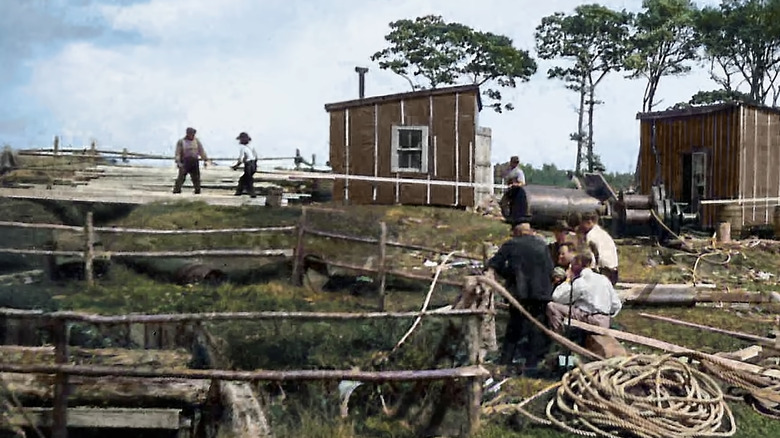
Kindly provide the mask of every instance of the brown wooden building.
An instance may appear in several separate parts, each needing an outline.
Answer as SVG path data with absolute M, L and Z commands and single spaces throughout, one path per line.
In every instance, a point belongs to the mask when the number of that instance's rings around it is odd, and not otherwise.
M 693 207 L 701 200 L 701 222 L 704 227 L 715 227 L 723 205 L 742 206 L 743 225 L 748 226 L 772 223 L 774 207 L 780 203 L 780 109 L 736 103 L 726 103 L 700 107 L 638 114 L 641 132 L 637 172 L 641 192 L 649 195 L 652 184 L 664 183 L 669 196 L 676 201 L 690 203 Z
M 478 126 L 478 117 L 481 107 L 479 87 L 475 85 L 426 90 L 346 101 L 324 105 L 330 116 L 330 165 L 336 178 L 333 190 L 333 200 L 359 204 L 398 204 L 472 207 L 492 191 L 491 130 Z

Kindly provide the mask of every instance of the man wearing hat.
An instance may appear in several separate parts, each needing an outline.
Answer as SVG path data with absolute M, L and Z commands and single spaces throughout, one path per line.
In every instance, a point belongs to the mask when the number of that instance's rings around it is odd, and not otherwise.
M 243 165 L 244 171 L 243 175 L 240 177 L 236 191 L 234 196 L 241 196 L 245 191 L 252 198 L 256 197 L 253 185 L 253 176 L 257 169 L 257 154 L 255 150 L 248 145 L 252 138 L 245 132 L 241 132 L 236 139 L 240 142 L 240 154 L 236 163 L 231 169 L 236 170 Z
M 519 156 L 511 156 L 509 164 L 509 169 L 503 177 L 507 185 L 507 189 L 500 202 L 502 208 L 502 212 L 507 222 L 513 225 L 528 220 L 528 206 L 525 191 L 521 189 L 526 183 L 524 173 L 519 164 Z
M 184 138 L 178 140 L 175 149 L 175 159 L 178 170 L 178 174 L 173 191 L 174 194 L 181 193 L 181 189 L 187 175 L 189 174 L 193 184 L 195 194 L 200 194 L 201 190 L 200 180 L 199 163 L 200 158 L 204 161 L 204 167 L 206 167 L 208 158 L 202 145 L 199 139 L 195 138 L 196 131 L 193 127 L 188 127 Z
M 536 236 L 527 222 L 513 226 L 511 239 L 505 242 L 488 262 L 488 268 L 495 272 L 498 278 L 503 278 L 506 282 L 506 287 L 520 303 L 536 319 L 546 325 L 546 312 L 547 304 L 551 299 L 553 290 L 551 281 L 553 266 L 548 250 L 544 242 Z M 512 364 L 517 349 L 525 361 L 525 367 L 529 370 L 534 370 L 549 350 L 550 340 L 514 307 L 510 307 L 510 316 L 502 346 L 500 362 L 507 365 Z M 528 344 L 519 345 L 520 340 L 527 336 Z

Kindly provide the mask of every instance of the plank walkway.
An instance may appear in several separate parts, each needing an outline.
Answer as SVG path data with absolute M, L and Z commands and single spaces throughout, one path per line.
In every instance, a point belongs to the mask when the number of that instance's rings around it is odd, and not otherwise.
M 81 170 L 76 171 L 73 177 L 55 180 L 53 185 L 33 184 L 16 188 L 0 187 L 0 197 L 19 199 L 42 199 L 62 201 L 131 204 L 191 202 L 196 201 L 219 206 L 265 206 L 267 197 L 260 195 L 255 198 L 232 195 L 242 171 L 234 171 L 225 166 L 211 166 L 201 169 L 202 194 L 194 195 L 191 181 L 185 181 L 181 194 L 173 194 L 172 189 L 177 173 L 175 166 L 167 167 L 112 165 L 98 165 Z M 284 174 L 278 175 L 257 174 L 255 187 L 260 189 L 280 186 L 269 181 L 257 180 L 287 180 L 300 178 L 291 178 Z M 290 200 L 296 201 L 308 195 L 284 192 L 282 205 L 286 205 Z

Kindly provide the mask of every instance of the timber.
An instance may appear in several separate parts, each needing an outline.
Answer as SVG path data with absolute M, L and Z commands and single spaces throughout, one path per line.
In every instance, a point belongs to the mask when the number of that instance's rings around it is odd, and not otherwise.
M 346 263 L 330 261 L 323 261 L 328 265 L 341 268 L 365 273 L 376 274 L 379 270 Z M 385 274 L 408 279 L 429 282 L 433 279 L 426 276 L 411 274 L 396 270 L 385 270 Z M 449 280 L 438 280 L 437 283 L 447 285 L 458 287 L 462 286 L 462 282 Z
M 774 348 L 776 347 L 775 340 L 756 335 L 735 331 L 727 330 L 709 326 L 688 322 L 668 317 L 643 313 L 639 313 L 640 316 L 651 319 L 671 323 L 677 325 L 700 329 L 705 331 L 727 335 L 740 339 L 753 342 L 763 347 Z
M 108 408 L 70 407 L 68 411 L 67 427 L 74 428 L 111 428 L 134 429 L 180 429 L 182 425 L 181 417 L 182 411 L 178 409 L 166 409 L 162 408 L 154 409 Z M 53 423 L 53 414 L 51 408 L 25 408 L 25 415 L 33 420 L 35 427 L 51 427 Z M 23 414 L 12 412 L 9 419 L 10 425 L 20 427 L 28 426 L 27 420 Z M 186 421 L 184 425 L 188 425 L 189 421 Z
M 307 320 L 344 320 L 367 319 L 395 319 L 414 318 L 420 316 L 435 316 L 444 317 L 477 315 L 487 313 L 483 310 L 474 310 L 468 309 L 444 311 L 378 312 L 276 312 L 269 311 L 253 312 L 220 312 L 198 313 L 158 314 L 134 314 L 110 316 L 68 311 L 62 311 L 47 313 L 40 311 L 0 308 L 0 316 L 13 317 L 21 319 L 36 319 L 43 318 L 85 322 L 99 324 L 159 323 L 172 322 L 219 321 L 288 319 Z
M 366 382 L 403 382 L 485 377 L 491 374 L 481 366 L 470 366 L 441 369 L 382 371 L 338 370 L 295 370 L 287 371 L 265 370 L 245 371 L 178 369 L 145 369 L 121 367 L 53 364 L 31 364 L 27 365 L 9 364 L 0 364 L 0 372 L 46 374 L 57 373 L 67 375 L 98 377 L 154 377 L 202 380 L 259 381 L 277 381 L 352 380 Z
M 572 326 L 583 330 L 601 335 L 607 335 L 622 340 L 662 350 L 673 353 L 694 353 L 703 357 L 712 362 L 736 369 L 773 378 L 780 378 L 780 370 L 762 367 L 755 365 L 708 354 L 674 344 L 652 338 L 647 337 L 624 332 L 617 330 L 604 328 L 592 325 L 576 320 L 571 320 Z

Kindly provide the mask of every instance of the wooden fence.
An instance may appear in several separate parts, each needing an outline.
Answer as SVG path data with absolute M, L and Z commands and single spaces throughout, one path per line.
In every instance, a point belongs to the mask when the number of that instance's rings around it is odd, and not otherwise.
M 387 248 L 391 247 L 440 254 L 450 253 L 450 250 L 387 240 L 387 225 L 383 222 L 379 222 L 379 232 L 377 237 L 366 237 L 341 234 L 328 231 L 313 229 L 307 221 L 307 210 L 322 211 L 332 213 L 344 213 L 338 210 L 309 207 L 302 207 L 298 225 L 269 227 L 210 229 L 185 229 L 173 230 L 94 226 L 92 212 L 87 213 L 84 227 L 54 224 L 0 221 L 0 227 L 61 230 L 84 234 L 85 238 L 83 250 L 56 250 L 5 248 L 0 248 L 0 253 L 80 257 L 85 260 L 84 273 L 88 285 L 94 285 L 94 262 L 96 258 L 125 257 L 196 257 L 209 256 L 238 257 L 242 256 L 253 257 L 282 256 L 293 255 L 292 281 L 296 285 L 303 285 L 305 246 L 305 236 L 334 239 L 378 246 L 377 251 L 379 259 L 377 268 L 369 268 L 333 260 L 324 260 L 328 265 L 367 274 L 373 274 L 379 287 L 379 309 L 384 311 L 386 296 L 385 288 L 387 275 L 421 281 L 430 281 L 431 277 L 387 268 Z M 164 235 L 194 235 L 252 233 L 294 233 L 296 237 L 295 248 L 259 249 L 203 249 L 183 251 L 115 251 L 99 249 L 95 246 L 97 233 Z M 457 257 L 468 260 L 485 262 L 488 255 L 484 246 L 482 256 L 469 255 L 461 251 L 455 251 Z M 437 283 L 458 287 L 462 285 L 461 281 L 439 280 Z
M 481 330 L 483 319 L 491 313 L 487 310 L 476 308 L 433 312 L 357 313 L 258 312 L 168 314 L 107 316 L 72 312 L 58 312 L 48 313 L 11 309 L 0 309 L 0 318 L 41 319 L 51 332 L 55 354 L 55 364 L 22 364 L 0 363 L 0 372 L 17 373 L 55 374 L 55 383 L 52 414 L 52 437 L 67 438 L 67 414 L 69 376 L 158 378 L 162 377 L 205 380 L 232 381 L 302 381 L 349 380 L 368 382 L 453 380 L 463 379 L 467 381 L 468 401 L 468 430 L 471 434 L 479 428 L 480 406 L 482 394 L 482 379 L 490 374 L 482 367 L 481 346 Z M 368 371 L 353 370 L 292 370 L 288 371 L 268 370 L 241 371 L 218 369 L 158 369 L 154 370 L 124 367 L 77 365 L 69 364 L 69 324 L 76 322 L 99 324 L 103 326 L 116 325 L 173 323 L 177 324 L 222 321 L 251 321 L 281 319 L 290 320 L 340 320 L 416 318 L 424 317 L 454 317 L 467 318 L 467 338 L 469 365 L 455 368 L 418 370 Z

